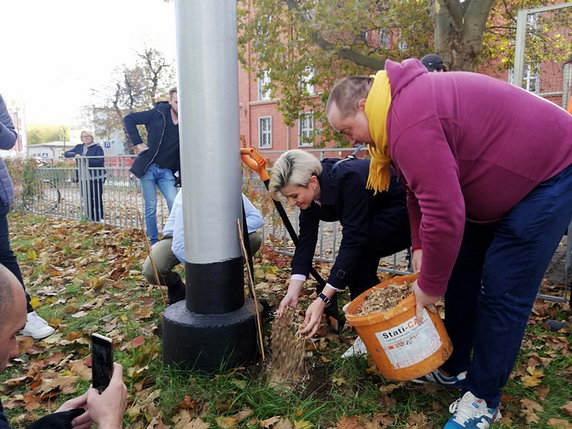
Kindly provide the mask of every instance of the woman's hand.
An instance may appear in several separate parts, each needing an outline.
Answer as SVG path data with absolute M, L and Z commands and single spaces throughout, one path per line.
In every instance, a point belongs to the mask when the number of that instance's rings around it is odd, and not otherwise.
M 305 317 L 302 328 L 300 329 L 299 334 L 308 338 L 312 337 L 317 331 L 320 326 L 322 320 L 322 316 L 326 305 L 322 299 L 318 298 L 308 307 L 306 312 Z
M 416 249 L 413 251 L 412 258 L 412 266 L 414 273 L 419 273 L 421 269 L 422 257 L 423 253 L 422 249 Z
M 80 154 L 76 154 L 75 157 L 76 158 L 78 158 L 82 156 Z
M 298 303 L 300 294 L 302 290 L 304 282 L 303 280 L 298 280 L 290 279 L 287 293 L 281 301 L 277 312 L 277 316 L 281 317 L 288 306 L 292 307 L 296 307 Z
M 436 313 L 437 311 L 434 305 L 441 297 L 439 296 L 433 296 L 425 293 L 419 286 L 417 280 L 413 283 L 413 291 L 415 295 L 416 299 L 416 316 L 419 321 L 423 321 L 423 309 L 426 308 L 431 312 Z

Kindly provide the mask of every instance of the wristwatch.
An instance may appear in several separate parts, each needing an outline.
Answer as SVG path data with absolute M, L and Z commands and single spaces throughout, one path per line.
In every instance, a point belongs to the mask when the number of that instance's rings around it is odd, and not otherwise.
M 322 301 L 323 300 L 327 308 L 330 305 L 331 301 L 331 299 L 327 297 L 324 293 L 320 292 L 318 295 L 318 299 L 319 297 Z

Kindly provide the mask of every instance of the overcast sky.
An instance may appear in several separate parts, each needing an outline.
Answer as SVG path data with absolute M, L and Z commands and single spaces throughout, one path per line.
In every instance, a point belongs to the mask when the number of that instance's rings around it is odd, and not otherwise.
M 79 106 L 92 103 L 90 88 L 101 88 L 111 79 L 113 71 L 117 66 L 134 64 L 136 51 L 141 51 L 145 46 L 157 48 L 168 58 L 175 58 L 175 30 L 174 3 L 161 0 L 0 0 L 0 36 L 1 40 L 0 67 L 0 93 L 6 98 L 13 98 L 24 101 L 28 123 L 67 123 Z

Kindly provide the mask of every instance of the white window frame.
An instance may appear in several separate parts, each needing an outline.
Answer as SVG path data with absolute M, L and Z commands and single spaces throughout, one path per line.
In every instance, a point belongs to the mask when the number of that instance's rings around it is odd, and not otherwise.
M 258 100 L 261 101 L 271 100 L 271 92 L 270 90 L 266 90 L 265 87 L 266 86 L 271 82 L 268 71 L 264 71 L 261 78 L 258 79 Z
M 303 76 L 301 80 L 300 84 L 306 91 L 309 95 L 314 95 L 315 93 L 315 86 L 309 82 L 314 78 L 315 74 L 315 69 L 312 67 L 308 66 L 306 67 L 305 67 Z
M 262 116 L 258 118 L 258 147 L 262 149 L 272 149 L 272 116 Z M 264 129 L 263 122 L 267 122 L 268 126 L 268 129 Z
M 298 147 L 313 147 L 314 145 L 313 136 L 312 136 L 314 129 L 314 112 L 304 112 L 301 116 L 298 121 Z M 309 139 L 312 138 L 311 143 L 306 140 Z

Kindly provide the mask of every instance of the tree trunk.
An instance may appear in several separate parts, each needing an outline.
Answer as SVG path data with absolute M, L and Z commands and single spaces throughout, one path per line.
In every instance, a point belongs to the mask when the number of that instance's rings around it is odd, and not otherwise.
M 457 0 L 433 0 L 431 7 L 431 13 L 435 26 L 435 42 L 436 52 L 440 54 L 449 70 L 458 70 L 473 71 L 476 67 L 476 60 L 483 47 L 483 35 L 488 16 L 492 6 L 493 0 L 467 0 L 462 3 Z

